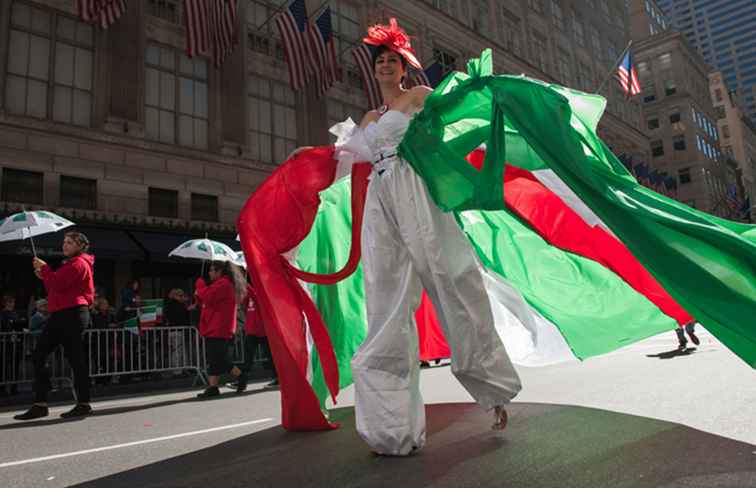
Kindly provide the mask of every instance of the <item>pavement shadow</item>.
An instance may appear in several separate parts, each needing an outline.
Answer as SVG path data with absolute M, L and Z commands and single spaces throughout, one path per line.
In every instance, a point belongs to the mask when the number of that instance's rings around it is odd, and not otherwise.
M 696 352 L 697 348 L 692 347 L 683 349 L 676 348 L 676 349 L 655 354 L 650 354 L 646 355 L 646 357 L 662 359 L 671 359 L 677 357 L 689 356 Z
M 681 488 L 720 486 L 756 486 L 756 469 L 753 446 L 669 422 L 582 407 L 526 403 L 510 404 L 510 425 L 503 434 L 491 432 L 490 415 L 475 404 L 430 404 L 426 409 L 429 434 L 426 447 L 408 458 L 374 456 L 354 430 L 354 414 L 351 408 L 334 409 L 331 419 L 341 424 L 341 428 L 327 432 L 285 432 L 280 425 L 197 451 L 77 485 L 83 488 L 98 487 L 189 488 L 221 485 L 225 488 L 244 487 L 371 487 L 404 486 L 443 488 L 448 487 L 497 486 L 537 488 L 650 487 Z

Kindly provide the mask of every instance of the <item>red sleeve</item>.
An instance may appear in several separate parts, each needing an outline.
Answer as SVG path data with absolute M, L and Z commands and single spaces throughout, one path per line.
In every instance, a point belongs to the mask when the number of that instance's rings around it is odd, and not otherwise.
M 210 305 L 223 302 L 229 300 L 229 295 L 233 298 L 233 285 L 231 285 L 227 279 L 218 279 L 209 286 L 201 287 L 195 290 L 195 294 L 197 295 L 198 301 L 206 305 Z M 229 292 L 229 287 L 231 287 L 230 293 Z
M 48 292 L 52 290 L 59 292 L 64 291 L 76 281 L 81 281 L 86 272 L 85 266 L 78 260 L 69 264 L 61 266 L 57 271 L 53 271 L 48 264 L 42 267 L 41 274 L 43 282 Z

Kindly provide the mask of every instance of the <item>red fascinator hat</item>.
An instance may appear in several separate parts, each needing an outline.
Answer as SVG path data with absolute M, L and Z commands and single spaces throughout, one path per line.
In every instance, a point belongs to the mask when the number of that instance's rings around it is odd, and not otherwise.
M 404 30 L 399 27 L 395 18 L 391 18 L 388 26 L 377 24 L 368 28 L 367 36 L 363 40 L 364 43 L 375 46 L 379 46 L 383 45 L 402 56 L 411 66 L 417 69 L 422 69 L 422 65 L 418 60 L 415 52 L 411 46 L 410 39 Z

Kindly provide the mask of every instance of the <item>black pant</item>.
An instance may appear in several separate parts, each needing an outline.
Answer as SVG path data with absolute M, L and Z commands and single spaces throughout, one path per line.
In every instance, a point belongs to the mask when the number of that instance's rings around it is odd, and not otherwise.
M 277 374 L 270 349 L 267 337 L 260 337 L 252 335 L 245 335 L 245 362 L 243 368 L 244 372 L 249 372 L 252 368 L 254 357 L 257 351 L 258 346 L 262 347 L 264 356 L 266 357 L 266 362 L 265 367 L 272 371 L 273 378 L 277 378 Z
M 82 338 L 82 332 L 89 324 L 91 320 L 89 310 L 86 306 L 80 306 L 53 312 L 50 317 L 40 336 L 33 355 L 33 361 L 35 373 L 35 402 L 46 402 L 50 386 L 50 374 L 46 364 L 47 358 L 58 346 L 62 344 L 64 354 L 74 373 L 74 382 L 78 403 L 86 403 L 90 402 L 89 380 Z

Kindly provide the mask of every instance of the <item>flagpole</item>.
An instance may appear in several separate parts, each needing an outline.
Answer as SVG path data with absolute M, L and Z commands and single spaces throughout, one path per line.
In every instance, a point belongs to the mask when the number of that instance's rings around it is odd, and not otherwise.
M 612 66 L 609 72 L 597 89 L 595 93 L 600 94 L 604 87 L 607 82 L 612 76 L 620 63 L 630 49 L 632 45 L 633 41 L 631 39 L 622 53 Z
M 289 8 L 288 7 L 292 2 L 285 2 L 274 11 L 260 26 L 255 29 L 255 32 L 259 32 L 261 30 L 278 14 L 285 8 Z M 330 0 L 324 0 L 321 4 L 315 11 L 316 13 L 321 10 L 323 6 L 327 4 Z M 311 17 L 305 12 L 307 17 Z

